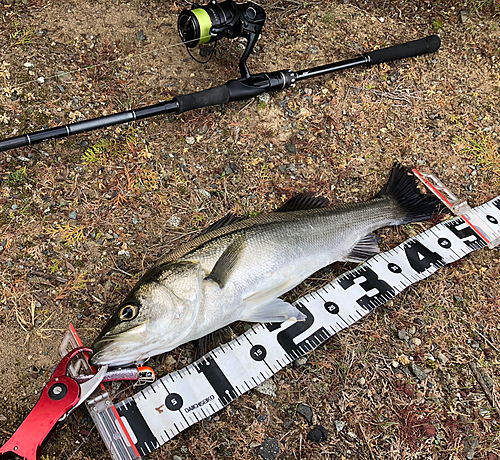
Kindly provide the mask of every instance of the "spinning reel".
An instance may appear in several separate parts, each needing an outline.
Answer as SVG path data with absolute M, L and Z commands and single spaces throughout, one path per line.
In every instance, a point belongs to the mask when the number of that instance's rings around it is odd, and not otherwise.
M 266 18 L 265 12 L 263 8 L 251 2 L 239 4 L 229 0 L 217 4 L 216 0 L 212 0 L 205 6 L 194 5 L 192 9 L 181 11 L 178 20 L 178 32 L 182 41 L 186 46 L 191 56 L 189 49 L 203 44 L 214 43 L 213 53 L 217 41 L 223 38 L 233 39 L 239 37 L 244 37 L 247 41 L 246 47 L 239 63 L 239 68 L 242 78 L 249 78 L 250 74 L 246 62 L 256 43 Z

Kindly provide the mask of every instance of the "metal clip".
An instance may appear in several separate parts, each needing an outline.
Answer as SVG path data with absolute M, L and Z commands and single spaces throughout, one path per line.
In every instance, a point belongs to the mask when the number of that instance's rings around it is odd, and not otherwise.
M 454 214 L 463 218 L 469 226 L 473 228 L 476 233 L 485 241 L 490 249 L 492 249 L 500 244 L 500 238 L 496 232 L 490 228 L 487 222 L 473 212 L 466 200 L 459 198 L 454 194 L 438 179 L 433 174 L 422 173 L 413 168 L 413 172 L 419 180 L 447 206 Z
M 413 172 L 419 180 L 421 180 L 426 187 L 433 193 L 456 215 L 461 215 L 472 210 L 466 201 L 467 200 L 460 199 L 455 195 L 437 178 L 432 174 L 422 173 L 413 168 Z

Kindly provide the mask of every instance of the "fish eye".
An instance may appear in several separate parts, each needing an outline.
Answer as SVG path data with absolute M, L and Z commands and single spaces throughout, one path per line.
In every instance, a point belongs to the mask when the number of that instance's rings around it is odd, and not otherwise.
M 137 316 L 139 309 L 138 307 L 132 304 L 127 304 L 120 309 L 118 315 L 121 320 L 128 321 L 133 319 Z

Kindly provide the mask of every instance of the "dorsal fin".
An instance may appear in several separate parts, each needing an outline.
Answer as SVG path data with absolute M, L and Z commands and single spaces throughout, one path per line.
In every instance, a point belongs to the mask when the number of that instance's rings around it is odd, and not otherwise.
M 281 207 L 276 210 L 276 212 L 289 212 L 303 210 L 307 210 L 327 207 L 329 204 L 329 200 L 324 197 L 316 197 L 314 192 L 306 192 L 305 193 L 301 193 L 294 196 L 284 203 Z
M 260 223 L 264 223 L 268 222 L 269 214 L 279 213 L 273 220 L 279 221 L 288 219 L 283 214 L 290 211 L 309 210 L 327 207 L 329 203 L 327 199 L 322 197 L 315 197 L 313 193 L 303 193 L 295 196 L 289 200 L 274 213 L 264 214 L 251 218 L 243 216 L 237 216 L 229 214 L 213 224 L 192 239 L 166 254 L 157 261 L 155 266 L 168 262 L 171 262 L 183 257 L 191 251 L 195 250 L 197 246 L 204 244 L 212 239 L 227 233 L 240 230 L 255 225 L 256 222 Z
M 246 219 L 246 217 L 242 216 L 237 216 L 233 214 L 229 213 L 224 217 L 215 222 L 201 232 L 198 236 L 204 235 L 211 232 L 240 221 Z

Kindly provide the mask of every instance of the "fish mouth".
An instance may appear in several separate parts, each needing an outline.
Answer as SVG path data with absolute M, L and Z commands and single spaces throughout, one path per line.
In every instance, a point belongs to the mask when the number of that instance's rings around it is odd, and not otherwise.
M 138 325 L 113 333 L 111 332 L 107 332 L 97 337 L 93 345 L 103 342 L 136 342 L 143 341 L 144 337 L 143 336 L 147 331 L 148 322 L 146 321 Z
M 101 366 L 106 364 L 113 367 L 135 363 L 143 354 L 140 350 L 144 348 L 144 340 L 147 329 L 147 322 L 116 333 L 107 333 L 97 338 L 92 345 L 93 353 L 90 360 L 93 366 Z

